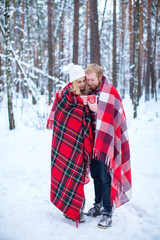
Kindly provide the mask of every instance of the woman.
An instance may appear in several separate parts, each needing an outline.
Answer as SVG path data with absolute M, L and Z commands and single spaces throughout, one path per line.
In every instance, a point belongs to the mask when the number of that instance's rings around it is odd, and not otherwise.
M 82 216 L 85 198 L 84 193 L 84 188 L 86 169 L 89 162 L 92 157 L 92 136 L 91 121 L 88 106 L 84 105 L 80 96 L 81 92 L 79 85 L 78 85 L 81 80 L 85 80 L 85 71 L 78 65 L 74 65 L 71 69 L 69 74 L 70 76 L 70 83 L 62 90 L 61 94 L 57 93 L 52 109 L 51 113 L 47 122 L 47 128 L 49 129 L 53 128 L 52 148 L 51 155 L 51 193 L 50 198 L 52 203 L 63 212 L 66 217 L 73 219 L 76 223 L 83 222 Z

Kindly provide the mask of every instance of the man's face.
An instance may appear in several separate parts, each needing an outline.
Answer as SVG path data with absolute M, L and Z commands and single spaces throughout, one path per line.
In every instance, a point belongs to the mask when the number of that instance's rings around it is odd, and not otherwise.
M 95 72 L 91 72 L 93 73 L 86 74 L 86 77 L 87 83 L 91 90 L 95 90 L 99 88 L 101 84 L 101 76 L 98 80 L 98 78 Z
M 84 77 L 80 78 L 76 80 L 81 91 L 85 90 L 86 84 L 86 79 L 87 78 Z

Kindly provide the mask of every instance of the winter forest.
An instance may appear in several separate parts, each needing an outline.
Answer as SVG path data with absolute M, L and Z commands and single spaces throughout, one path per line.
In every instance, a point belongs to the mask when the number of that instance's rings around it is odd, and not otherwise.
M 122 98 L 125 98 L 125 93 L 129 94 L 133 105 L 133 117 L 137 117 L 137 108 L 139 104 L 139 100 L 143 94 L 146 102 L 153 98 L 157 101 L 157 95 L 159 90 L 160 66 L 160 54 L 159 9 L 160 1 L 156 0 L 152 1 L 140 0 L 135 1 L 117 0 L 112 1 L 108 0 L 91 1 L 67 0 L 55 1 L 51 0 L 45 1 L 38 0 L 34 1 L 28 0 L 21 0 L 5 1 L 1 0 L 0 9 L 0 94 L 1 103 L 7 94 L 8 103 L 9 125 L 10 129 L 14 129 L 16 125 L 14 113 L 14 103 L 13 99 L 21 97 L 25 99 L 32 96 L 32 105 L 37 104 L 41 96 L 45 96 L 46 103 L 51 104 L 56 91 L 68 80 L 62 70 L 64 66 L 71 62 L 81 65 L 85 68 L 87 64 L 95 62 L 102 66 L 107 77 L 119 91 Z
M 117 239 L 140 240 L 160 240 L 160 188 L 160 165 L 159 161 L 160 151 L 160 6 L 160 0 L 34 0 L 0 0 L 0 166 L 0 240 L 42 240 L 46 239 L 67 240 L 72 239 L 113 240 Z M 46 124 L 56 92 L 66 85 L 69 80 L 68 74 L 64 69 L 70 63 L 79 64 L 85 69 L 88 64 L 95 63 L 101 65 L 107 78 L 116 88 L 120 94 L 126 114 L 131 152 L 131 163 L 133 194 L 132 201 L 117 209 L 113 217 L 113 227 L 107 230 L 101 230 L 97 228 L 97 219 L 86 219 L 86 223 L 76 228 L 75 223 L 65 219 L 60 211 L 56 209 L 50 201 L 50 154 L 52 131 L 46 130 Z M 92 206 L 94 198 L 93 189 L 93 182 L 90 176 L 90 182 L 85 186 L 86 206 L 86 211 Z

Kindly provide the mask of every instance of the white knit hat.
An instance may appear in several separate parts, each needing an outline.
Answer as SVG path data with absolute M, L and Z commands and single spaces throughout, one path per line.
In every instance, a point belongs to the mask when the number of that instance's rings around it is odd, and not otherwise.
M 85 72 L 81 66 L 77 65 L 73 65 L 75 64 L 71 65 L 71 67 L 69 72 L 70 80 L 71 83 L 76 80 L 80 78 L 85 77 Z

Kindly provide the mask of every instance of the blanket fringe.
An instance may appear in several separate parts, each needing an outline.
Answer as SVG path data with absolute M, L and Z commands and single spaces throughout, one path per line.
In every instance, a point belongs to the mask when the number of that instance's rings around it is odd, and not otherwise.
M 93 153 L 93 158 L 97 160 L 101 160 L 102 161 L 106 163 L 104 164 L 106 164 L 108 169 L 110 170 L 111 166 L 111 157 L 108 155 L 107 155 L 99 150 L 98 150 L 94 148 Z
M 93 149 L 93 158 L 99 160 L 100 158 L 100 151 L 96 149 Z

